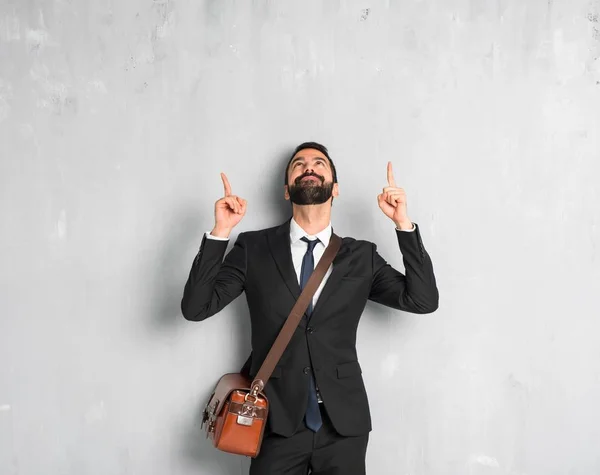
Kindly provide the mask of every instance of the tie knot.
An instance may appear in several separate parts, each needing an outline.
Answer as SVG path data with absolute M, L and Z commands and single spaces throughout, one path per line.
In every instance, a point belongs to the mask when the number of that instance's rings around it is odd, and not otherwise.
M 314 248 L 319 241 L 320 243 L 320 240 L 318 238 L 314 240 L 310 241 L 307 237 L 303 237 L 300 239 L 308 244 L 308 252 L 313 252 Z

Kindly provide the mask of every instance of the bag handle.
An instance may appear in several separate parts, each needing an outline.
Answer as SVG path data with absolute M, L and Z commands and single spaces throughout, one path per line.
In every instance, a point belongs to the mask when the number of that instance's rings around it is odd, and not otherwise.
M 251 391 L 246 397 L 250 396 L 256 397 L 258 393 L 264 389 L 276 366 L 288 345 L 305 312 L 307 309 L 311 300 L 322 281 L 330 265 L 333 261 L 341 245 L 342 239 L 334 233 L 332 233 L 329 243 L 324 253 L 310 277 L 290 313 L 259 370 L 251 385 Z

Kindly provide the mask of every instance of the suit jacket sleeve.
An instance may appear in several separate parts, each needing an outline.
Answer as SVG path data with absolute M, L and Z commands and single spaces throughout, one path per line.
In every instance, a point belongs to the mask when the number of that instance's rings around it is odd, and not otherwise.
M 184 290 L 181 306 L 182 314 L 187 320 L 196 321 L 201 321 L 217 313 L 241 294 L 245 286 L 247 263 L 247 251 L 244 233 L 240 233 L 233 248 L 223 259 L 229 241 L 207 239 L 204 235 L 198 254 L 195 258 L 187 281 Z
M 396 230 L 396 233 L 406 272 L 405 275 L 392 267 L 377 253 L 377 246 L 373 243 L 373 280 L 370 292 L 369 299 L 389 307 L 409 312 L 422 314 L 434 312 L 438 307 L 439 296 L 434 273 L 432 262 L 423 245 L 418 227 L 415 223 L 415 232 L 403 232 Z

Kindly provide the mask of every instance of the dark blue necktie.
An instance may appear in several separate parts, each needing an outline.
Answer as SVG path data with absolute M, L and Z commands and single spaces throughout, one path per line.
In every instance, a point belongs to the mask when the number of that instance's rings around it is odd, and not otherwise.
M 312 373 L 309 376 L 309 389 L 307 409 L 305 415 L 306 424 L 308 428 L 316 433 L 322 425 L 322 421 L 317 396 L 316 387 Z M 304 237 L 300 239 L 308 244 L 307 249 L 302 262 L 300 281 L 301 289 L 304 289 L 314 269 L 314 259 L 313 252 L 314 248 L 319 241 L 318 239 L 311 241 L 308 238 Z M 307 313 L 310 317 L 313 309 L 312 298 L 307 309 Z

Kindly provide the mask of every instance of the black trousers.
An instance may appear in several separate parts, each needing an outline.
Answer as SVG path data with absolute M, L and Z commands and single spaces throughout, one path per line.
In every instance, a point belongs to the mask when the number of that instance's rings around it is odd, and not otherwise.
M 295 434 L 288 438 L 275 434 L 265 434 L 259 456 L 251 461 L 249 475 L 366 475 L 365 460 L 369 434 L 355 437 L 348 437 L 342 436 L 336 432 L 327 414 L 323 404 L 320 404 L 323 425 L 316 434 L 305 426 Z

